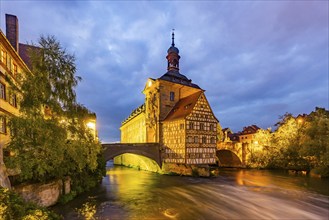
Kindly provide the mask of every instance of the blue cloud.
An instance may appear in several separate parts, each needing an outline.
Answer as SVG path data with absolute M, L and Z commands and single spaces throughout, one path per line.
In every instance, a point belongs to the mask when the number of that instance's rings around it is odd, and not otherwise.
M 317 106 L 328 108 L 328 1 L 269 1 L 227 2 L 220 1 L 164 2 L 140 1 L 136 2 L 80 1 L 1 1 L 1 30 L 5 30 L 4 13 L 15 14 L 19 19 L 21 42 L 36 42 L 41 34 L 50 34 L 55 36 L 69 52 L 74 53 L 77 59 L 78 74 L 84 79 L 77 88 L 78 101 L 82 103 L 97 114 L 99 134 L 102 141 L 120 141 L 119 125 L 130 112 L 145 100 L 141 92 L 148 77 L 157 78 L 166 72 L 166 52 L 171 42 L 171 29 L 176 28 L 175 44 L 180 50 L 181 60 L 180 71 L 204 89 L 214 112 L 224 127 L 230 127 L 235 131 L 239 131 L 245 126 L 252 124 L 265 128 L 272 126 L 278 121 L 278 117 L 286 112 L 295 114 L 311 112 Z

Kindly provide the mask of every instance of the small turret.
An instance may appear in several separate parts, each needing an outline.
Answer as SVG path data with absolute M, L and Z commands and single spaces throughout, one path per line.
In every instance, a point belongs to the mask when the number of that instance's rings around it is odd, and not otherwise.
M 175 47 L 174 38 L 174 31 L 173 29 L 172 36 L 172 42 L 171 46 L 167 51 L 168 55 L 166 57 L 167 61 L 168 59 L 168 63 L 167 70 L 169 71 L 174 70 L 179 71 L 179 58 L 180 60 L 179 52 L 178 48 Z

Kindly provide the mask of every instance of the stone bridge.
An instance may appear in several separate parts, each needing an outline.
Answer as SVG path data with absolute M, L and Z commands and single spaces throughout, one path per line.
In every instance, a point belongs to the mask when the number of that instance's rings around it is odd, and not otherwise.
M 106 161 L 111 159 L 122 154 L 129 153 L 143 156 L 151 159 L 155 161 L 159 166 L 161 169 L 162 164 L 160 143 L 111 143 L 109 144 L 102 144 L 102 145 L 104 152 L 104 156 L 106 160 Z
M 219 145 L 217 147 L 216 155 L 219 161 L 219 166 L 224 167 L 244 167 L 246 164 L 247 149 L 245 145 L 240 143 L 234 143 L 231 142 L 227 143 L 222 143 Z

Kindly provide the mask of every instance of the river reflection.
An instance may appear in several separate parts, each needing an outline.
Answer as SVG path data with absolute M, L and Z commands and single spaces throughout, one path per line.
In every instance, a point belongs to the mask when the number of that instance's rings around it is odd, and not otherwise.
M 277 172 L 250 170 L 220 170 L 220 177 L 208 178 L 200 178 L 173 176 L 166 176 L 124 167 L 111 166 L 101 186 L 87 196 L 97 201 L 97 219 L 104 219 L 220 219 L 328 219 L 329 211 L 328 180 L 315 179 L 297 176 L 290 176 L 281 172 Z M 75 201 L 69 204 L 63 209 L 66 219 L 78 219 L 71 211 L 89 199 L 85 197 L 80 197 L 79 202 Z

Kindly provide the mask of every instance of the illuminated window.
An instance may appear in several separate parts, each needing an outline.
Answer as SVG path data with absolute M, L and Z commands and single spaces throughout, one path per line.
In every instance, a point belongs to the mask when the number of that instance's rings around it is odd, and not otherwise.
M 199 143 L 199 141 L 198 136 L 194 136 L 194 143 Z
M 193 122 L 189 122 L 189 129 L 193 130 L 192 129 L 194 128 L 194 123 Z
M 10 97 L 9 102 L 12 106 L 17 107 L 17 99 L 16 94 L 11 94 Z
M 3 50 L 1 52 L 1 62 L 5 64 L 6 66 L 7 64 L 7 52 Z
M 0 133 L 6 133 L 6 120 L 4 116 L 0 116 Z
M 170 101 L 174 101 L 175 95 L 175 93 L 174 92 L 170 92 Z
M 6 89 L 4 84 L 0 82 L 0 98 L 4 99 L 5 101 L 6 97 Z
M 205 130 L 204 123 L 200 123 L 200 130 Z
M 13 64 L 13 75 L 16 77 L 18 71 L 17 66 L 16 64 Z

